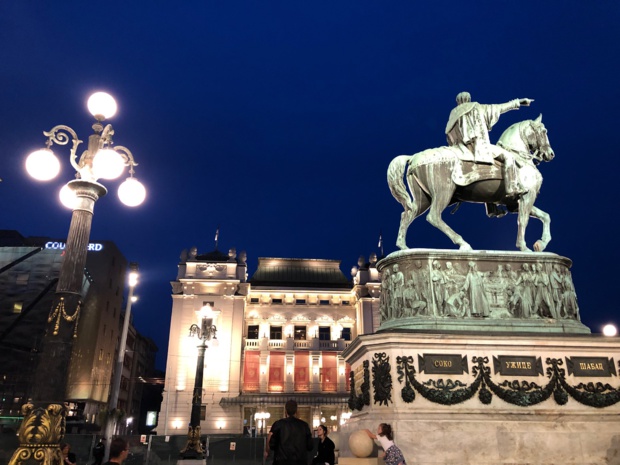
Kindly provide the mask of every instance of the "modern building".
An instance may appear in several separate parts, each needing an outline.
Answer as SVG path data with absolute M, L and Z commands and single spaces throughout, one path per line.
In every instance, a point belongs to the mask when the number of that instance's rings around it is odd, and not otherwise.
M 165 386 L 157 433 L 166 435 L 186 433 L 190 419 L 199 341 L 189 336 L 191 324 L 198 323 L 198 311 L 205 305 L 212 306 L 219 344 L 209 341 L 205 358 L 201 418 L 202 434 L 266 433 L 273 422 L 283 416 L 284 402 L 295 397 L 299 406 L 299 416 L 313 426 L 322 422 L 335 430 L 348 415 L 349 367 L 341 356 L 342 352 L 358 334 L 374 332 L 379 326 L 378 313 L 380 290 L 380 276 L 375 266 L 376 256 L 367 264 L 362 258 L 352 272 L 352 282 L 343 274 L 338 260 L 275 258 L 259 258 L 257 269 L 248 281 L 245 252 L 237 257 L 234 248 L 227 254 L 216 251 L 200 255 L 194 247 L 180 262 L 176 281 L 172 282 L 172 311 Z
M 42 340 L 58 278 L 65 245 L 63 241 L 39 237 L 23 237 L 16 231 L 0 231 L 0 417 L 18 417 L 21 407 L 29 397 L 32 373 L 36 368 Z M 107 408 L 111 384 L 121 330 L 125 280 L 128 262 L 112 241 L 103 241 L 89 244 L 82 295 L 86 296 L 78 323 L 68 378 L 67 398 L 71 408 L 67 422 L 68 431 L 95 428 L 100 419 L 100 412 Z M 129 405 L 124 411 L 140 413 L 140 406 Z M 151 343 L 149 351 L 157 351 L 156 347 Z M 146 356 L 149 361 L 153 358 L 151 354 Z M 132 350 L 130 360 L 134 359 Z

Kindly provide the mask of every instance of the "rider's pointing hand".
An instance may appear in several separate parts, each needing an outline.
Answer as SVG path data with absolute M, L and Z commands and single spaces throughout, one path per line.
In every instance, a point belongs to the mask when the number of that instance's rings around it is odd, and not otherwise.
M 524 98 L 522 100 L 521 98 L 519 102 L 521 106 L 529 106 L 533 101 L 534 103 L 534 99 Z

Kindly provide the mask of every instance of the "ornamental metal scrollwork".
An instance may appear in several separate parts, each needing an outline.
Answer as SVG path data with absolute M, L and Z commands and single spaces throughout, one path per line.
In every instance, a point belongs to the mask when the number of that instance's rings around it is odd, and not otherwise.
M 374 357 L 372 370 L 373 374 L 374 403 L 385 404 L 387 407 L 391 401 L 392 403 L 391 394 L 392 388 L 391 367 L 389 361 L 389 356 L 384 352 L 380 353 L 375 353 Z
M 620 402 L 620 390 L 607 383 L 596 382 L 580 383 L 575 386 L 569 384 L 566 379 L 566 371 L 563 367 L 564 363 L 561 359 L 547 358 L 545 374 L 549 380 L 546 385 L 541 386 L 533 382 L 515 380 L 511 381 L 505 380 L 498 384 L 492 381 L 488 357 L 472 357 L 474 381 L 469 386 L 459 381 L 438 379 L 421 383 L 416 378 L 416 371 L 413 365 L 413 357 L 397 357 L 398 382 L 405 385 L 401 390 L 402 400 L 410 404 L 415 398 L 415 391 L 431 402 L 446 405 L 452 405 L 470 400 L 477 392 L 480 401 L 486 405 L 490 404 L 494 394 L 507 403 L 518 406 L 527 407 L 541 403 L 552 397 L 558 405 L 565 405 L 570 397 L 584 405 L 597 408 L 604 408 Z
M 348 402 L 349 408 L 352 410 L 362 410 L 364 405 L 369 406 L 370 404 L 370 379 L 369 364 L 368 360 L 364 360 L 362 365 L 363 367 L 363 381 L 360 387 L 361 394 L 356 396 L 355 381 L 355 375 L 354 371 L 350 371 L 350 394 Z

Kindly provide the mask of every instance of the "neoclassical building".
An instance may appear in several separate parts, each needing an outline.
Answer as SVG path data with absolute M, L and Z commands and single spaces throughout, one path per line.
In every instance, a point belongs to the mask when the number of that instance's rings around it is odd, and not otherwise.
M 209 341 L 205 358 L 201 413 L 202 434 L 266 433 L 273 422 L 282 417 L 285 400 L 293 397 L 299 403 L 299 416 L 311 425 L 323 423 L 335 430 L 348 414 L 349 367 L 341 356 L 342 352 L 358 334 L 375 332 L 379 324 L 380 281 L 374 255 L 368 264 L 361 257 L 349 280 L 340 269 L 340 261 L 317 259 L 259 258 L 257 268 L 249 280 L 245 253 L 236 254 L 233 248 L 226 254 L 216 251 L 199 255 L 195 247 L 181 257 L 176 280 L 172 282 L 172 310 L 165 385 L 157 432 L 164 435 L 185 434 L 189 424 L 198 353 L 199 339 L 190 337 L 190 325 L 199 323 L 197 314 L 204 305 L 212 306 L 218 341 Z

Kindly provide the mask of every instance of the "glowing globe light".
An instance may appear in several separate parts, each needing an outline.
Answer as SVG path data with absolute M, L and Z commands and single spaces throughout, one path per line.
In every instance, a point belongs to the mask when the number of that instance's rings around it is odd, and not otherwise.
M 89 112 L 99 120 L 107 119 L 113 117 L 117 111 L 117 105 L 115 99 L 110 95 L 104 92 L 96 92 L 89 97 L 87 104 Z
M 42 181 L 47 181 L 52 179 L 57 176 L 60 171 L 60 163 L 58 159 L 50 149 L 47 148 L 41 149 L 31 153 L 26 160 L 26 169 L 30 176 L 31 176 L 35 179 Z
M 109 148 L 99 150 L 95 155 L 92 162 L 93 167 L 93 171 L 96 177 L 109 180 L 118 178 L 123 172 L 125 166 L 125 162 L 122 156 L 114 150 Z
M 59 198 L 62 204 L 66 207 L 73 210 L 76 206 L 77 201 L 77 197 L 75 193 L 68 185 L 64 185 L 59 192 Z
M 119 186 L 118 195 L 122 203 L 130 207 L 134 207 L 142 204 L 146 196 L 146 189 L 139 181 L 134 178 L 128 178 Z
M 613 337 L 617 335 L 617 329 L 615 325 L 611 324 L 608 324 L 603 327 L 603 335 L 604 335 L 608 337 Z

